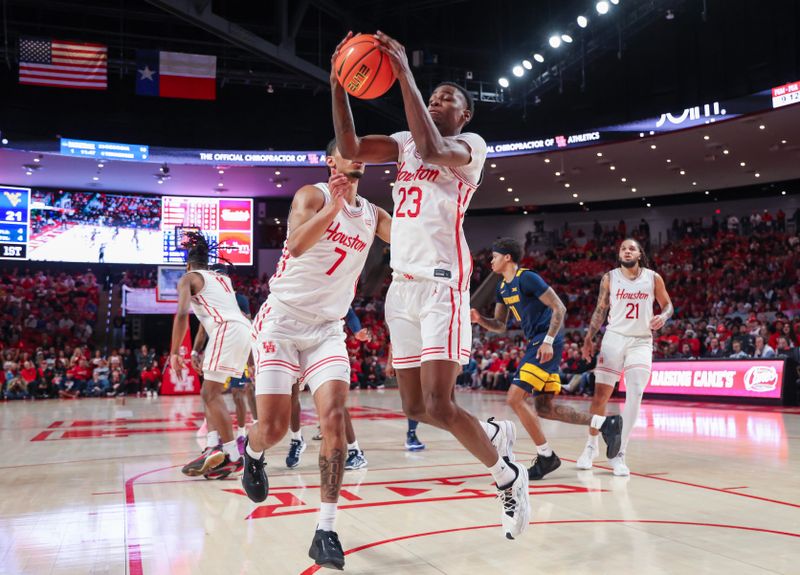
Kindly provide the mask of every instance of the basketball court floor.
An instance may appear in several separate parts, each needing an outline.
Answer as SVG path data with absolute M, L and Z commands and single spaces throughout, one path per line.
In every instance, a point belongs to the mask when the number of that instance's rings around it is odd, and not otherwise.
M 346 472 L 336 527 L 346 552 L 346 572 L 353 574 L 609 574 L 720 573 L 731 574 L 800 573 L 800 409 L 646 401 L 628 453 L 631 477 L 615 478 L 602 458 L 592 471 L 577 471 L 573 464 L 584 443 L 585 429 L 547 421 L 545 429 L 564 465 L 542 482 L 531 482 L 532 525 L 517 541 L 506 540 L 499 526 L 499 508 L 489 473 L 445 433 L 421 424 L 417 433 L 428 449 L 412 454 L 403 449 L 406 425 L 396 390 L 353 392 L 349 402 L 358 438 L 369 462 L 368 469 Z M 212 481 L 184 477 L 178 469 L 201 448 L 196 431 L 202 420 L 199 396 L 1 403 L 0 410 L 0 574 L 108 574 L 157 575 L 310 574 L 319 571 L 306 554 L 315 528 L 319 500 L 315 417 L 309 395 L 303 395 L 304 436 L 310 444 L 297 470 L 284 467 L 288 438 L 267 457 L 272 492 L 262 505 L 248 501 L 238 480 Z M 513 418 L 501 394 L 461 392 L 457 401 L 481 417 Z M 527 462 L 535 451 L 531 440 L 518 437 L 517 456 Z M 585 400 L 565 399 L 583 411 L 589 404 Z

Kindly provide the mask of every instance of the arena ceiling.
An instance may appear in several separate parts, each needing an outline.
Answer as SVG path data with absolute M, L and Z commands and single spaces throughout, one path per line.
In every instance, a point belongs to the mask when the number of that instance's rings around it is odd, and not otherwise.
M 423 93 L 442 79 L 455 80 L 484 95 L 471 128 L 491 141 L 531 138 L 542 134 L 571 133 L 660 114 L 705 102 L 734 98 L 799 79 L 800 1 L 774 0 L 767 4 L 745 0 L 622 0 L 604 16 L 597 15 L 594 0 L 510 0 L 489 4 L 483 0 L 338 1 L 334 0 L 270 0 L 256 3 L 224 0 L 5 0 L 3 15 L 5 67 L 0 70 L 0 131 L 12 140 L 56 140 L 58 136 L 181 147 L 224 149 L 321 149 L 331 135 L 329 93 L 325 79 L 331 50 L 348 29 L 370 31 L 380 28 L 400 39 L 420 60 L 413 70 Z M 495 160 L 473 205 L 478 208 L 602 201 L 637 195 L 655 196 L 798 178 L 798 159 L 792 135 L 798 133 L 798 112 L 789 109 L 660 136 L 653 151 L 651 138 L 550 154 L 523 156 Z M 111 162 L 97 182 L 95 162 L 48 155 L 31 177 L 21 167 L 32 162 L 31 154 L 1 151 L 2 183 L 171 194 L 214 194 L 220 177 L 213 167 L 175 165 L 163 186 L 156 183 L 157 165 Z M 23 35 L 102 42 L 109 46 L 109 91 L 99 93 L 20 86 L 16 80 L 16 40 Z M 137 48 L 217 54 L 218 99 L 214 102 L 145 98 L 134 95 Z M 239 196 L 287 196 L 300 185 L 324 178 L 323 169 L 293 168 L 229 168 L 224 177 L 225 194 Z M 388 133 L 404 127 L 397 88 L 374 103 L 354 103 L 356 122 L 361 133 Z M 386 204 L 394 167 L 371 167 L 363 186 L 366 196 Z M 511 67 L 536 52 L 546 56 L 519 80 L 510 76 Z M 553 50 L 546 44 L 554 32 L 571 34 L 574 43 Z M 589 27 L 580 31 L 574 20 L 579 13 L 589 16 Z M 509 88 L 501 91 L 496 80 L 503 75 L 512 80 Z

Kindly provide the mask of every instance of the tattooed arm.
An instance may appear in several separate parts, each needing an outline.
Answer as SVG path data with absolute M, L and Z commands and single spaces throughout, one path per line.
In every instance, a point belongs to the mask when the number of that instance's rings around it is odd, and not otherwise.
M 591 361 L 592 357 L 593 339 L 607 318 L 610 306 L 610 278 L 609 273 L 605 273 L 601 281 L 597 305 L 592 316 L 588 330 L 584 340 L 582 351 L 583 356 L 587 361 Z
M 507 306 L 500 303 L 496 303 L 495 308 L 495 313 L 493 318 L 489 318 L 480 314 L 475 308 L 471 309 L 470 316 L 472 323 L 477 323 L 482 327 L 490 331 L 501 333 L 505 332 L 507 329 L 507 325 L 509 310 Z
M 546 305 L 551 309 L 552 313 L 547 336 L 554 338 L 556 337 L 562 326 L 566 311 L 566 307 L 552 288 L 549 288 L 539 296 L 540 301 Z M 542 343 L 537 352 L 537 359 L 541 362 L 545 363 L 551 360 L 553 356 L 553 349 L 552 344 Z

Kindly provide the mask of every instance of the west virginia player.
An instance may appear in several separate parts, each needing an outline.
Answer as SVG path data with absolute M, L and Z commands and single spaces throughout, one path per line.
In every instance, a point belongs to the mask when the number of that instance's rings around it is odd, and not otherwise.
M 509 313 L 521 324 L 528 346 L 507 394 L 507 402 L 517 415 L 537 447 L 538 456 L 528 471 L 529 479 L 538 480 L 559 467 L 561 462 L 548 443 L 540 424 L 539 417 L 592 427 L 600 430 L 607 445 L 607 456 L 611 458 L 617 455 L 621 442 L 622 420 L 620 416 L 604 417 L 587 413 L 580 413 L 568 406 L 554 403 L 552 398 L 562 390 L 558 372 L 563 348 L 563 337 L 560 333 L 566 308 L 554 290 L 536 272 L 520 267 L 521 245 L 511 238 L 501 238 L 494 243 L 491 263 L 493 271 L 504 277 L 497 287 L 494 319 L 481 316 L 477 310 L 471 309 L 471 320 L 488 330 L 496 332 L 506 332 Z M 534 395 L 535 410 L 526 401 L 528 394 Z

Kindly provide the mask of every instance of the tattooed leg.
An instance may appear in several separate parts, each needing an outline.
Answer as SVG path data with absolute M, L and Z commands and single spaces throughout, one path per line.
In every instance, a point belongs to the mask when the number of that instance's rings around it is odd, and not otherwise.
M 345 404 L 349 385 L 341 381 L 329 381 L 322 385 L 313 395 L 320 420 L 320 428 L 323 438 L 319 456 L 321 500 L 325 503 L 337 503 L 343 477 L 346 449 L 345 426 Z
M 589 425 L 593 414 L 589 413 L 578 412 L 568 405 L 556 404 L 553 400 L 553 395 L 539 395 L 534 398 L 537 413 L 541 418 L 560 421 L 567 423 L 579 425 Z

